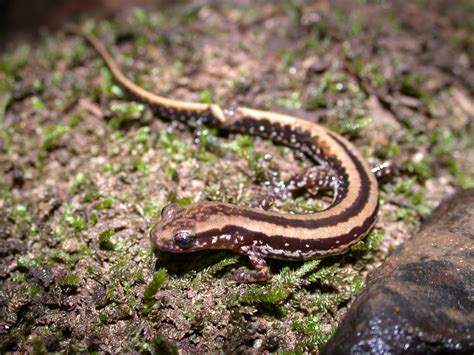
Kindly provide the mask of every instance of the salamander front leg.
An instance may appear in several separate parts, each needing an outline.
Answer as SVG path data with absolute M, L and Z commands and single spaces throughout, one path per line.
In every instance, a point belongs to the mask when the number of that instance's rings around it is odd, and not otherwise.
M 263 257 L 253 250 L 242 250 L 242 253 L 248 256 L 255 270 L 251 271 L 244 271 L 236 272 L 232 277 L 238 282 L 243 283 L 266 282 L 273 276 L 271 271 L 269 267 Z

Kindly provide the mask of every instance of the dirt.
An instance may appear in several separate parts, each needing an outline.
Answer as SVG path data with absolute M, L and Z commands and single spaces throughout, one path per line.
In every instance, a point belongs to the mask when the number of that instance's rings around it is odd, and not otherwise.
M 173 352 L 175 348 L 191 351 L 317 351 L 325 344 L 363 284 L 367 271 L 381 264 L 389 251 L 415 233 L 420 223 L 441 201 L 458 190 L 474 185 L 473 113 L 474 9 L 469 1 L 365 2 L 338 1 L 263 3 L 240 1 L 239 6 L 217 3 L 189 4 L 158 11 L 136 9 L 110 20 L 96 21 L 84 19 L 82 26 L 92 31 L 110 48 L 124 72 L 145 88 L 169 97 L 192 101 L 213 102 L 226 106 L 235 104 L 293 114 L 326 125 L 354 141 L 372 166 L 390 159 L 400 167 L 400 175 L 381 185 L 381 207 L 377 225 L 370 235 L 344 255 L 303 263 L 269 262 L 276 276 L 269 285 L 238 285 L 230 278 L 233 270 L 250 266 L 245 258 L 224 252 L 162 258 L 153 251 L 148 235 L 163 206 L 174 201 L 184 204 L 209 199 L 250 206 L 268 194 L 272 183 L 284 180 L 313 164 L 301 154 L 259 138 L 220 132 L 211 127 L 191 127 L 158 119 L 148 107 L 132 101 L 112 79 L 100 58 L 81 38 L 61 32 L 45 32 L 36 43 L 11 44 L 0 58 L 0 350 L 5 351 L 118 351 Z M 273 210 L 284 212 L 314 212 L 326 207 L 331 197 L 303 195 L 276 201 Z

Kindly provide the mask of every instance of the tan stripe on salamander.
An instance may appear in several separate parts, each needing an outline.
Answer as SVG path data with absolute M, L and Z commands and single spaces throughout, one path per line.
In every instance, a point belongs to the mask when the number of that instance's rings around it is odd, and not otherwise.
M 357 157 L 363 165 L 364 169 L 369 172 L 370 189 L 368 201 L 364 207 L 360 209 L 359 213 L 346 221 L 338 223 L 333 226 L 309 229 L 302 227 L 287 227 L 268 222 L 258 221 L 240 216 L 235 217 L 231 216 L 224 218 L 218 215 L 209 217 L 208 221 L 196 223 L 196 229 L 201 231 L 216 228 L 222 228 L 228 225 L 244 226 L 248 229 L 265 234 L 269 236 L 274 235 L 284 236 L 289 238 L 310 239 L 319 238 L 317 239 L 332 238 L 349 232 L 355 227 L 361 226 L 367 218 L 371 216 L 377 205 L 378 195 L 376 191 L 377 183 L 366 162 L 350 142 L 343 138 L 338 136 Z M 319 137 L 319 141 L 326 141 L 331 149 L 331 154 L 337 156 L 349 177 L 349 186 L 346 197 L 337 205 L 327 210 L 313 214 L 285 215 L 293 219 L 304 220 L 317 220 L 339 215 L 352 206 L 356 200 L 361 189 L 361 180 L 354 163 L 342 147 L 329 136 L 326 129 L 318 125 L 299 119 L 275 113 L 268 115 L 261 111 L 246 109 L 241 112 L 247 114 L 252 113 L 252 118 L 270 120 L 276 122 L 295 125 L 311 130 L 313 135 Z M 275 212 L 266 212 L 266 214 L 278 217 L 282 214 Z
M 107 50 L 95 37 L 83 31 L 79 27 L 73 26 L 68 26 L 74 31 L 85 37 L 99 53 L 106 63 L 114 78 L 129 91 L 148 103 L 163 106 L 167 108 L 172 108 L 176 110 L 182 110 L 198 112 L 203 112 L 209 110 L 222 122 L 225 120 L 223 113 L 220 107 L 214 104 L 206 104 L 172 99 L 160 96 L 155 94 L 140 87 L 125 76 Z

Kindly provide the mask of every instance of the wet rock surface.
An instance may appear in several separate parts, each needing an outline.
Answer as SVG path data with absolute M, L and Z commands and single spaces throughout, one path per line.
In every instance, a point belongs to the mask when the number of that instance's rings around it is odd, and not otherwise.
M 441 205 L 425 223 L 422 230 L 387 259 L 386 263 L 368 277 L 367 287 L 358 297 L 322 354 L 354 353 L 474 353 L 474 347 L 474 188 L 459 193 Z

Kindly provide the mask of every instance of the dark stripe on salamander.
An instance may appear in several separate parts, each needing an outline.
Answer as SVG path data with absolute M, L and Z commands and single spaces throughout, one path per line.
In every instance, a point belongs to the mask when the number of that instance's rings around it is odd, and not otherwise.
M 160 118 L 160 119 L 170 121 L 176 120 L 189 125 L 192 121 L 201 123 L 201 124 L 214 126 L 218 126 L 218 121 L 214 116 L 211 110 L 207 110 L 199 112 L 196 112 L 191 110 L 181 109 L 174 107 L 169 107 L 151 102 L 129 90 L 130 96 L 134 98 L 138 101 L 149 106 L 152 112 Z
M 320 255 L 330 255 L 332 249 L 334 254 L 339 253 L 354 244 L 367 234 L 368 231 L 375 221 L 377 213 L 377 208 L 373 213 L 366 219 L 362 225 L 355 227 L 345 234 L 330 238 L 319 238 L 304 240 L 300 239 L 296 234 L 295 237 L 286 237 L 279 235 L 270 235 L 253 231 L 241 226 L 228 225 L 221 229 L 216 228 L 205 231 L 196 235 L 197 239 L 201 241 L 209 243 L 209 248 L 224 249 L 228 249 L 238 251 L 241 246 L 246 246 L 253 245 L 254 241 L 257 241 L 256 249 L 267 244 L 276 250 L 287 250 L 292 252 L 301 250 L 303 254 L 317 250 L 318 252 L 310 256 L 310 258 Z M 232 240 L 240 236 L 245 239 L 237 243 L 230 243 L 224 240 L 219 240 L 214 244 L 211 245 L 212 238 L 221 236 L 224 235 L 231 235 Z M 287 256 L 283 254 L 279 255 L 271 254 L 270 257 L 286 260 L 300 260 L 302 256 Z M 344 246 L 343 250 L 340 246 Z
M 195 215 L 187 214 L 182 221 L 178 216 L 169 222 L 177 227 L 186 223 L 190 218 L 196 221 L 203 221 L 208 219 L 208 216 L 217 215 L 232 217 L 234 216 L 247 218 L 254 221 L 260 221 L 275 224 L 286 227 L 301 227 L 311 229 L 332 226 L 346 221 L 360 212 L 367 203 L 370 193 L 370 189 L 371 183 L 366 170 L 361 162 L 342 141 L 332 134 L 331 136 L 346 152 L 354 163 L 361 180 L 361 187 L 353 204 L 339 214 L 330 216 L 324 218 L 320 218 L 315 213 L 313 219 L 300 220 L 295 218 L 290 215 L 274 215 L 254 209 L 244 208 L 229 204 L 211 204 L 207 205 L 203 204 L 200 209 L 195 210 Z M 163 227 L 168 228 L 165 224 Z M 348 180 L 347 184 L 351 184 Z
M 295 126 L 290 124 L 284 125 L 263 119 L 256 120 L 251 118 L 241 118 L 234 124 L 225 128 L 255 135 L 270 139 L 277 143 L 281 143 L 306 154 L 321 165 L 329 165 L 336 171 L 340 181 L 337 187 L 337 193 L 336 200 L 333 206 L 337 205 L 341 201 L 346 197 L 348 185 L 348 175 L 338 159 L 331 154 L 331 145 L 321 141 L 319 136 L 313 135 L 311 131 L 303 128 L 297 125 Z M 291 140 L 292 135 L 295 140 L 292 144 Z M 263 130 L 259 129 L 263 126 Z
M 320 228 L 321 227 L 332 226 L 345 221 L 356 215 L 362 210 L 368 201 L 370 190 L 370 180 L 364 167 L 358 158 L 352 154 L 351 150 L 347 148 L 345 144 L 336 137 L 332 136 L 344 149 L 354 163 L 361 180 L 361 188 L 357 193 L 357 197 L 353 204 L 339 214 L 322 218 L 318 218 L 316 213 L 314 219 L 301 220 L 293 218 L 289 214 L 288 216 L 282 215 L 273 215 L 253 209 L 245 209 L 231 205 L 214 205 L 206 206 L 206 212 L 200 215 L 207 219 L 206 215 L 214 215 L 235 216 L 244 217 L 252 220 L 266 222 L 280 225 L 286 227 Z

